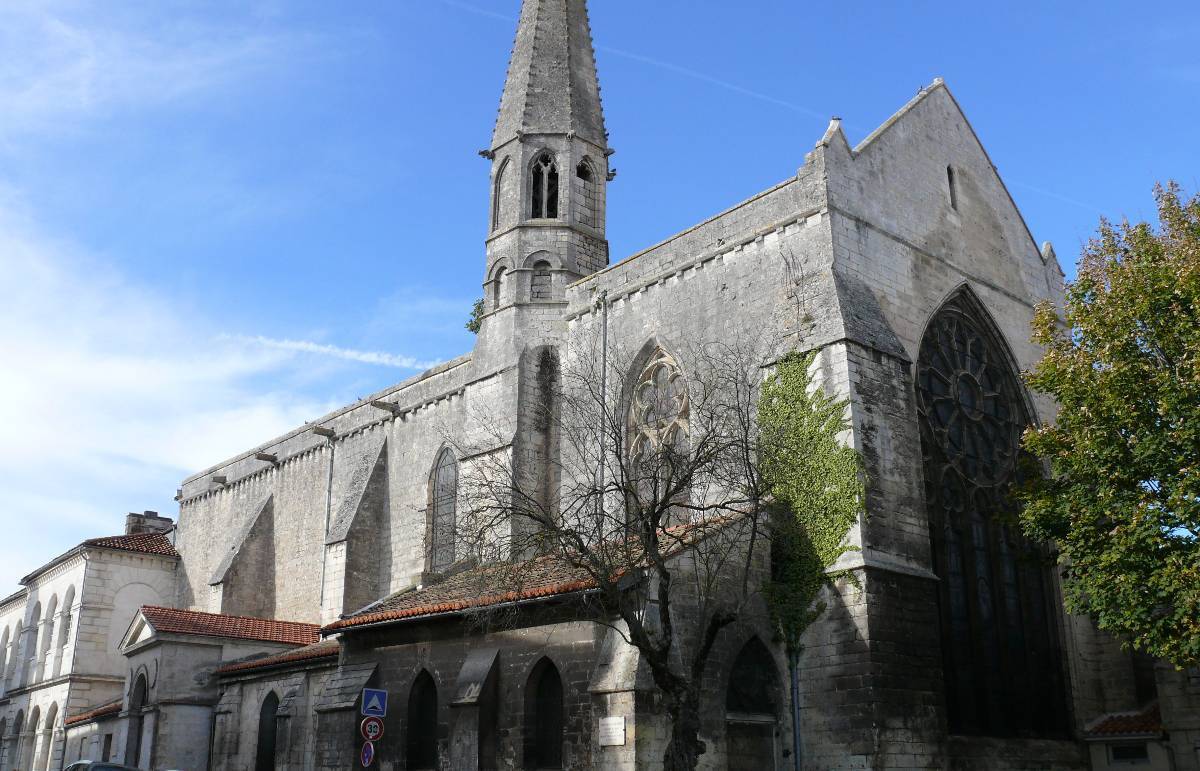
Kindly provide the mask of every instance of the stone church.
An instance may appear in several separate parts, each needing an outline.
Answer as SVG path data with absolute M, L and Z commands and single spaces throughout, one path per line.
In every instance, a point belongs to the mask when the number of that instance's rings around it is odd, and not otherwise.
M 1083 618 L 1064 613 L 1056 574 L 1001 523 L 1023 426 L 1054 418 L 1054 404 L 1024 389 L 1017 374 L 1038 359 L 1028 330 L 1036 301 L 1062 301 L 1063 274 L 1048 244 L 1039 249 L 982 144 L 945 84 L 936 79 L 858 145 L 851 147 L 837 119 L 782 182 L 634 255 L 609 256 L 606 215 L 611 157 L 585 0 L 524 0 L 490 148 L 490 198 L 478 201 L 488 226 L 481 274 L 485 298 L 473 351 L 183 480 L 169 554 L 151 567 L 174 571 L 173 594 L 129 611 L 113 644 L 121 659 L 112 691 L 64 698 L 57 722 L 14 728 L 6 767 L 57 768 L 83 757 L 158 769 L 342 769 L 363 766 L 362 690 L 386 690 L 389 702 L 370 766 L 385 769 L 639 769 L 660 767 L 669 727 L 643 660 L 589 601 L 587 578 L 540 559 L 521 564 L 523 580 L 510 591 L 482 596 L 455 535 L 470 447 L 482 445 L 481 413 L 505 431 L 497 447 L 523 477 L 561 485 L 546 469 L 560 448 L 531 405 L 545 388 L 547 351 L 565 366 L 591 354 L 602 335 L 633 352 L 631 382 L 689 377 L 688 351 L 703 342 L 748 337 L 768 341 L 774 358 L 790 351 L 815 352 L 821 386 L 850 402 L 849 442 L 862 453 L 870 483 L 865 508 L 838 568 L 854 574 L 827 595 L 828 610 L 806 634 L 795 703 L 786 656 L 762 611 L 721 632 L 703 679 L 703 769 L 1068 769 L 1141 767 L 1200 771 L 1200 675 L 1133 656 Z M 471 623 L 470 610 L 503 601 L 506 624 L 486 627 Z M 13 727 L 24 689 L 0 698 L 0 732 Z M 793 715 L 803 752 L 794 753 Z

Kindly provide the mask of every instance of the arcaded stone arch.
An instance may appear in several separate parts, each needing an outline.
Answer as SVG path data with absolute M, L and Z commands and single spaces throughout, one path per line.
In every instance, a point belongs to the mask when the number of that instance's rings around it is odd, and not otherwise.
M 1006 736 L 1017 735 L 1060 736 L 1067 730 L 1064 681 L 1057 632 L 1055 591 L 1037 548 L 1009 523 L 1016 507 L 1011 489 L 1025 471 L 1020 448 L 1021 434 L 1034 418 L 1008 349 L 988 312 L 967 287 L 954 292 L 932 317 L 923 335 L 918 356 L 916 394 L 934 572 L 938 575 L 939 608 L 947 716 L 951 732 L 972 735 Z
M 144 672 L 140 672 L 136 677 L 132 688 L 130 692 L 129 705 L 128 731 L 126 741 L 125 764 L 137 767 L 142 753 L 143 736 L 145 724 L 144 710 L 149 697 L 147 676 Z
M 773 656 L 761 639 L 755 636 L 745 642 L 730 667 L 725 687 L 726 747 L 727 768 L 731 771 L 760 771 L 765 768 L 772 768 L 776 765 L 778 728 L 783 704 L 780 675 Z
M 49 771 L 51 762 L 54 755 L 55 731 L 57 727 L 59 708 L 57 703 L 52 703 L 47 711 L 43 726 L 41 728 L 38 754 L 35 768 L 39 771 Z

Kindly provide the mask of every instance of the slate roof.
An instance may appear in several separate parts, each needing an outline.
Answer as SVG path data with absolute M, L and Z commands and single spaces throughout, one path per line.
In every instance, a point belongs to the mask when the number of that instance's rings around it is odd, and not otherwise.
M 141 613 L 157 632 L 246 639 L 291 644 L 301 646 L 318 643 L 320 627 L 314 624 L 248 617 L 217 614 L 152 606 L 142 606 Z
M 327 640 L 312 645 L 275 655 L 248 661 L 226 665 L 217 669 L 215 673 L 223 675 L 239 674 L 296 663 L 315 661 L 323 659 L 337 659 L 340 649 L 340 643 L 335 640 Z
M 1087 738 L 1098 739 L 1140 736 L 1160 736 L 1163 732 L 1161 714 L 1159 705 L 1156 701 L 1139 711 L 1117 712 L 1101 716 L 1086 727 L 1084 733 Z
M 173 545 L 167 536 L 161 533 L 144 533 L 140 534 L 112 536 L 95 538 L 84 541 L 82 545 L 86 547 L 94 547 L 174 557 L 179 556 Z
M 420 590 L 397 593 L 369 607 L 364 611 L 326 626 L 323 631 L 330 632 L 364 625 L 447 613 L 510 602 L 549 597 L 594 588 L 597 584 L 582 570 L 568 565 L 553 557 L 547 556 L 533 559 L 518 566 L 486 566 L 464 571 Z M 507 590 L 481 594 L 481 587 L 510 582 L 513 576 L 520 576 L 519 585 Z M 488 581 L 490 573 L 496 573 L 498 581 Z
M 110 702 L 85 712 L 65 718 L 64 723 L 67 727 L 96 720 L 117 714 L 121 711 L 123 703 L 121 699 Z

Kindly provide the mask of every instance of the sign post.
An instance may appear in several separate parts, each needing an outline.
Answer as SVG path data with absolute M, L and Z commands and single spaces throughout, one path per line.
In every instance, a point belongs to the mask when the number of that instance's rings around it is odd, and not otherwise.
M 361 711 L 363 716 L 372 717 L 385 718 L 387 713 L 388 693 L 386 690 L 371 689 L 363 689 L 362 694 L 362 704 Z

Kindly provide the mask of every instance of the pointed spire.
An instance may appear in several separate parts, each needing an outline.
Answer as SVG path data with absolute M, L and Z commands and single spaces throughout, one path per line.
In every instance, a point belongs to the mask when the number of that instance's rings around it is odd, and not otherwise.
M 523 0 L 522 10 L 492 143 L 494 149 L 519 133 L 573 133 L 602 147 L 607 146 L 593 47 L 585 0 Z

